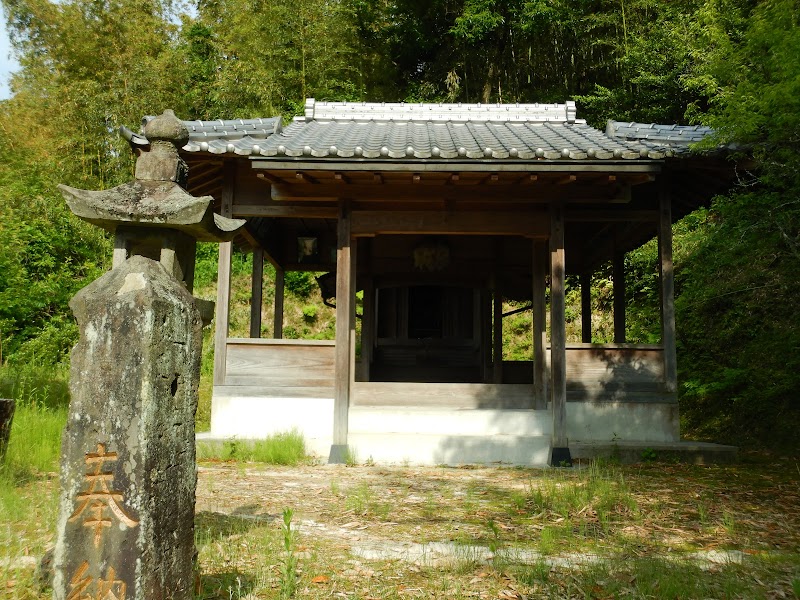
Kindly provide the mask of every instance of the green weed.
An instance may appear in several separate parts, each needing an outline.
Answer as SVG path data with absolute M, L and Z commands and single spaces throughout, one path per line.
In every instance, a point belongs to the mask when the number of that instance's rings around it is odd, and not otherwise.
M 345 501 L 345 508 L 360 516 L 373 516 L 382 520 L 386 520 L 391 511 L 391 504 L 380 501 L 375 493 L 367 482 L 362 482 L 348 491 Z
M 294 596 L 297 586 L 297 564 L 298 560 L 295 554 L 295 533 L 292 529 L 293 510 L 289 508 L 285 508 L 282 515 L 283 517 L 282 530 L 284 555 L 281 562 L 280 575 L 280 599 L 285 600 Z
M 277 433 L 262 440 L 231 440 L 223 442 L 222 445 L 213 443 L 198 443 L 197 460 L 209 460 L 213 459 L 231 461 L 260 462 L 277 465 L 296 465 L 306 462 L 309 458 L 303 436 L 296 429 L 288 432 Z

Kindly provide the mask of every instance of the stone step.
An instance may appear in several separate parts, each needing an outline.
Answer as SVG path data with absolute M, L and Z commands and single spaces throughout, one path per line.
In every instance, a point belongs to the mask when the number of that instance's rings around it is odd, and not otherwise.
M 457 436 L 486 436 L 499 435 L 540 436 L 549 435 L 552 430 L 552 418 L 548 410 L 486 409 L 465 409 L 441 407 L 397 406 L 361 407 L 351 407 L 349 418 L 349 432 L 353 434 L 358 433 L 381 434 L 411 434 Z
M 454 466 L 472 464 L 501 464 L 535 466 L 547 466 L 550 457 L 551 445 L 550 436 L 494 435 L 482 436 L 470 435 L 415 434 L 393 433 L 349 433 L 349 444 L 355 461 L 359 463 L 372 462 L 379 464 L 445 465 Z

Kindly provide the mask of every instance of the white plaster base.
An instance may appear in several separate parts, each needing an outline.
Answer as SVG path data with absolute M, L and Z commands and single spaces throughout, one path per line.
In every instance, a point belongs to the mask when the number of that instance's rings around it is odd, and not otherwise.
M 502 463 L 526 465 L 546 465 L 549 459 L 552 418 L 549 410 L 474 409 L 399 407 L 352 407 L 349 416 L 349 444 L 359 461 L 372 460 L 379 463 L 439 464 Z M 309 451 L 324 459 L 328 456 L 332 442 L 333 420 L 333 398 L 273 398 L 253 396 L 235 396 L 235 387 L 225 387 L 214 391 L 210 438 L 256 439 L 295 429 L 304 435 Z M 673 403 L 567 402 L 567 433 L 570 444 L 619 441 L 662 443 L 679 441 L 678 406 Z
M 483 435 L 481 436 L 459 435 L 384 433 L 350 433 L 349 438 L 350 446 L 356 461 L 363 462 L 371 461 L 380 464 L 443 465 L 456 466 L 470 464 L 501 464 L 535 466 L 547 466 L 550 454 L 550 436 Z
M 295 429 L 304 435 L 308 451 L 320 457 L 327 457 L 332 443 L 333 419 L 333 398 L 312 398 L 240 397 L 215 394 L 212 402 L 211 425 L 210 436 L 216 439 L 232 438 L 245 439 L 262 439 L 270 435 Z
M 657 403 L 653 402 L 639 403 L 611 402 L 567 402 L 567 434 L 569 442 L 614 441 L 675 442 L 680 440 L 678 405 L 674 403 Z

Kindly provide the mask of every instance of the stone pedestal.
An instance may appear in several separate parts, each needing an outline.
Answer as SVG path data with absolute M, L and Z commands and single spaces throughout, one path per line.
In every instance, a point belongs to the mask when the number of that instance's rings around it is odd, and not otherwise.
M 190 599 L 193 593 L 195 458 L 194 422 L 202 343 L 200 314 L 188 290 L 159 263 L 142 256 L 134 256 L 75 295 L 71 305 L 80 326 L 81 337 L 71 356 L 71 403 L 62 448 L 60 514 L 54 560 L 54 598 L 60 600 L 91 598 L 139 600 Z

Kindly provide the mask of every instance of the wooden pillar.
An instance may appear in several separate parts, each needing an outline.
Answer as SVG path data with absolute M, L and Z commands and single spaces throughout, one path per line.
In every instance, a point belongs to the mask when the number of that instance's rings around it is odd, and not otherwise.
M 275 279 L 274 313 L 273 320 L 273 337 L 276 339 L 282 339 L 282 335 L 284 311 L 284 300 L 285 278 L 285 273 L 283 269 L 276 268 Z
M 624 252 L 615 249 L 613 259 L 613 307 L 614 329 L 614 343 L 626 343 L 626 293 L 625 270 L 624 264 L 625 256 Z
M 551 465 L 558 466 L 571 463 L 571 459 L 566 430 L 566 338 L 565 315 L 565 238 L 564 207 L 562 202 L 554 202 L 551 206 L 551 231 L 550 246 L 551 280 L 551 401 L 553 420 L 553 431 Z
M 225 377 L 227 357 L 227 344 L 229 324 L 229 309 L 231 289 L 232 242 L 222 242 L 219 247 L 218 275 L 217 280 L 217 297 L 215 311 L 214 363 L 213 385 L 224 385 Z M 224 182 L 222 192 L 220 215 L 231 218 L 235 186 L 235 164 L 226 162 L 224 169 Z
M 582 333 L 581 338 L 583 343 L 591 343 L 592 339 L 592 313 L 591 290 L 591 273 L 581 273 L 580 277 L 581 299 L 581 325 Z
M 492 362 L 492 297 L 489 284 L 487 287 L 481 291 L 481 317 L 482 321 L 481 330 L 481 347 L 483 371 L 482 382 L 487 383 L 491 382 L 490 374 Z
M 498 287 L 496 278 L 495 281 L 495 287 L 493 295 L 493 318 L 492 322 L 493 326 L 492 344 L 493 348 L 493 359 L 492 372 L 493 383 L 498 384 L 502 383 L 502 360 L 503 350 L 502 327 L 502 295 Z
M 545 241 L 536 239 L 533 243 L 532 278 L 533 282 L 532 297 L 533 327 L 533 367 L 534 409 L 543 410 L 547 408 L 547 367 L 545 351 L 546 345 L 546 279 L 548 255 Z
M 261 338 L 261 318 L 263 294 L 263 280 L 264 252 L 263 248 L 255 248 L 253 252 L 251 291 L 250 338 Z
M 363 292 L 363 298 L 361 328 L 361 353 L 362 369 L 361 374 L 364 381 L 370 381 L 370 369 L 374 344 L 375 320 L 376 312 L 375 291 L 373 279 L 370 277 L 366 279 Z
M 336 306 L 335 368 L 333 431 L 333 443 L 329 457 L 329 463 L 345 463 L 348 458 L 348 426 L 350 393 L 354 358 L 355 326 L 355 269 L 356 257 L 354 241 L 351 237 L 351 213 L 349 203 L 343 200 L 340 205 L 337 233 Z
M 674 288 L 671 207 L 671 198 L 667 189 L 662 182 L 659 192 L 659 203 L 660 207 L 659 222 L 659 257 L 661 293 L 662 340 L 664 361 L 665 387 L 668 392 L 677 392 L 677 367 L 675 321 Z

